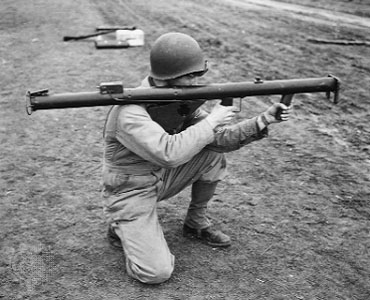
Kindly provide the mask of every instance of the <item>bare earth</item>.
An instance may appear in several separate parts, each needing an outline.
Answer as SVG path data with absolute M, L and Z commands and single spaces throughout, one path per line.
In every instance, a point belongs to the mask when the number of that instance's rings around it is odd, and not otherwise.
M 322 45 L 310 43 L 307 38 L 369 40 L 369 1 L 308 1 L 202 0 L 198 1 L 88 0 L 2 0 L 0 6 L 0 142 L 0 299 L 108 299 L 257 299 L 341 299 L 370 300 L 370 102 L 370 48 L 365 46 Z M 189 200 L 189 190 L 159 205 L 159 212 L 168 243 L 176 258 L 175 272 L 169 282 L 154 286 L 142 285 L 126 276 L 123 253 L 110 247 L 105 239 L 106 226 L 99 194 L 102 150 L 102 133 L 107 107 L 44 111 L 27 116 L 25 110 L 25 94 L 28 90 L 49 89 L 51 93 L 93 91 L 100 82 L 122 80 L 127 87 L 136 87 L 147 73 L 150 47 L 159 35 L 169 31 L 181 31 L 194 36 L 205 50 L 211 69 L 204 79 L 205 83 L 252 81 L 257 75 L 266 80 L 317 77 L 333 74 L 342 80 L 340 104 L 334 105 L 321 94 L 296 95 L 294 117 L 289 122 L 271 127 L 269 138 L 228 155 L 229 176 L 219 187 L 210 208 L 210 216 L 215 224 L 232 237 L 233 246 L 225 250 L 217 250 L 181 237 L 182 222 Z M 62 36 L 92 33 L 99 25 L 134 25 L 145 31 L 146 46 L 119 50 L 95 50 L 93 40 L 63 43 Z M 259 114 L 279 97 L 244 98 L 239 120 Z

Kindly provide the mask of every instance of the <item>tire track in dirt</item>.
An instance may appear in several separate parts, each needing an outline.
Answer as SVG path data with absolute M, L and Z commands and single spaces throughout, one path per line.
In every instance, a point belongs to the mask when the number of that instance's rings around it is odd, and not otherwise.
M 324 9 L 308 7 L 308 6 L 286 3 L 270 0 L 264 0 L 263 2 L 258 0 L 221 0 L 224 2 L 240 7 L 247 9 L 251 8 L 258 9 L 271 9 L 271 8 L 290 13 L 291 16 L 298 19 L 319 24 L 332 25 L 337 26 L 338 24 L 342 25 L 344 24 L 353 28 L 361 28 L 366 27 L 370 28 L 370 19 L 345 13 L 334 12 Z

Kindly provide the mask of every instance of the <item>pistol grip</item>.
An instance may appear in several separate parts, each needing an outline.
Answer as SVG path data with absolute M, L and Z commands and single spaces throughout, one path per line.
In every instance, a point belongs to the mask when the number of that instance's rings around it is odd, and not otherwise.
M 221 99 L 221 105 L 226 106 L 233 106 L 233 99 L 232 97 L 229 97 Z

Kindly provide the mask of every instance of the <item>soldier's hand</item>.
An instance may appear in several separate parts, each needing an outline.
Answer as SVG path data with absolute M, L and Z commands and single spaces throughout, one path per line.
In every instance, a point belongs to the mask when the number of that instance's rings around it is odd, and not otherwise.
M 236 108 L 233 106 L 223 106 L 218 103 L 213 107 L 213 108 L 211 112 L 206 118 L 206 119 L 210 124 L 213 128 L 220 126 L 226 125 L 230 123 L 234 117 Z
M 285 105 L 281 103 L 275 103 L 263 113 L 266 119 L 269 124 L 274 123 L 278 123 L 280 122 L 289 120 L 290 117 L 292 112 L 292 105 L 288 106 Z M 281 112 L 280 117 L 280 119 L 277 118 L 278 111 L 279 112 Z

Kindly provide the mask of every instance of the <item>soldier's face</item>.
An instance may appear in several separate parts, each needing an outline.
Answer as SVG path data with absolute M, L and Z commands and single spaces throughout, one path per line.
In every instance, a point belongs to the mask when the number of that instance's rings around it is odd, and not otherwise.
M 196 85 L 197 83 L 198 76 L 197 76 L 193 74 L 188 74 L 172 80 L 171 83 L 174 86 L 189 86 Z

